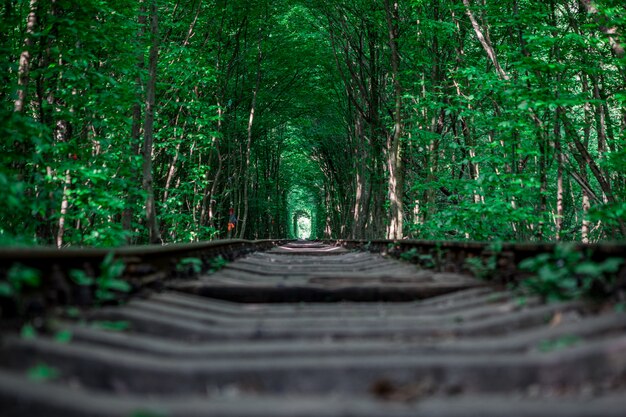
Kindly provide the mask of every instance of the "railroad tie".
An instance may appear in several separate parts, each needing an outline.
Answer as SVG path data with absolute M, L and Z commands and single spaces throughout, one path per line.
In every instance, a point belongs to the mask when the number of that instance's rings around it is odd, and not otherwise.
M 188 279 L 170 278 L 159 291 L 142 292 L 121 305 L 93 307 L 71 315 L 63 310 L 48 317 L 49 333 L 3 333 L 0 351 L 0 416 L 5 417 L 195 417 L 326 417 L 477 416 L 486 417 L 541 416 L 626 416 L 626 314 L 580 302 L 545 303 L 535 298 L 522 299 L 502 286 L 492 285 L 463 274 L 433 271 L 377 254 L 313 242 L 298 241 L 241 257 L 218 271 Z

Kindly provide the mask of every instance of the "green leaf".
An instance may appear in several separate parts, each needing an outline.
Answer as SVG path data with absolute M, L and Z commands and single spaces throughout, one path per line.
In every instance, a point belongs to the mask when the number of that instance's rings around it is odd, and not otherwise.
M 94 283 L 94 279 L 86 274 L 85 272 L 86 271 L 73 269 L 68 272 L 72 281 L 78 285 L 83 286 L 88 286 L 93 284 Z
M 574 271 L 577 274 L 584 275 L 592 277 L 597 277 L 601 276 L 603 272 L 601 267 L 597 264 L 592 262 L 584 262 L 575 266 Z
M 55 379 L 59 377 L 60 373 L 57 369 L 42 363 L 40 363 L 31 368 L 27 370 L 28 379 L 35 381 L 45 381 Z
M 119 261 L 117 262 L 112 264 L 108 269 L 107 273 L 107 277 L 112 279 L 120 277 L 123 273 L 125 269 L 125 266 L 123 262 Z
M 36 338 L 37 336 L 37 332 L 35 328 L 30 324 L 26 324 L 21 328 L 20 335 L 22 339 L 31 340 Z
M 101 288 L 103 289 L 114 290 L 122 292 L 128 292 L 132 289 L 131 285 L 127 282 L 123 280 L 117 279 L 110 279 L 108 280 L 103 280 L 101 283 Z
M 547 262 L 551 259 L 551 254 L 542 254 L 535 257 L 527 258 L 521 261 L 518 265 L 520 269 L 531 272 L 536 272 L 539 268 L 539 267 Z
M 95 321 L 90 324 L 93 326 L 104 330 L 121 332 L 122 331 L 128 330 L 131 326 L 130 322 L 126 321 Z
M 14 294 L 14 290 L 12 286 L 8 283 L 4 282 L 0 282 L 0 297 L 10 297 Z
M 227 265 L 229 261 L 225 260 L 221 255 L 217 257 L 210 260 L 210 262 L 211 270 L 214 272 L 221 269 Z
M 538 271 L 537 270 L 538 275 L 542 280 L 550 282 L 550 281 L 555 282 L 565 276 L 569 271 L 559 268 L 555 268 L 551 265 L 547 264 L 549 265 L 544 265 L 540 267 Z
M 70 342 L 71 342 L 73 336 L 71 331 L 66 329 L 58 331 L 55 335 L 55 340 L 59 343 L 66 344 Z
M 624 259 L 618 258 L 609 258 L 605 260 L 599 265 L 600 268 L 603 272 L 614 273 L 619 271 L 619 269 L 624 262 Z
M 100 288 L 98 288 L 95 293 L 96 299 L 99 301 L 110 301 L 115 300 L 116 297 L 115 294 L 108 290 Z
M 125 269 L 125 265 L 123 261 L 114 259 L 114 252 L 109 252 L 105 257 L 101 265 L 101 278 L 108 279 L 115 279 L 120 277 L 123 273 Z
M 14 288 L 19 290 L 23 286 L 38 287 L 41 283 L 40 271 L 36 269 L 32 268 L 19 264 L 14 264 L 9 270 L 7 274 L 7 278 Z
M 564 289 L 569 290 L 575 290 L 579 287 L 578 283 L 576 279 L 568 278 L 564 278 L 566 279 L 561 279 L 559 282 L 559 286 Z
M 407 261 L 411 261 L 418 256 L 417 249 L 415 248 L 413 248 L 409 250 L 401 253 L 400 256 L 400 258 Z
M 496 253 L 501 253 L 503 249 L 503 242 L 501 241 L 496 241 L 489 243 L 489 245 L 487 246 L 488 250 L 489 250 Z
M 177 270 L 183 272 L 181 271 L 186 271 L 190 268 L 196 274 L 202 271 L 203 264 L 202 260 L 198 258 L 191 257 L 189 258 L 185 258 L 181 259 L 177 266 Z
M 69 317 L 74 318 L 78 318 L 80 315 L 80 309 L 79 309 L 76 307 L 67 307 L 65 310 L 65 314 Z
M 582 341 L 579 336 L 573 335 L 566 335 L 555 339 L 551 339 L 543 340 L 538 343 L 537 348 L 542 352 L 547 353 L 568 348 L 578 344 Z

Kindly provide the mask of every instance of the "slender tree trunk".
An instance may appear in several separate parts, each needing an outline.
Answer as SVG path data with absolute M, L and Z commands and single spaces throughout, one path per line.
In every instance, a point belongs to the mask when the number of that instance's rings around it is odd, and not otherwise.
M 607 150 L 607 128 L 606 115 L 604 111 L 603 98 L 601 97 L 599 84 L 597 76 L 590 76 L 593 83 L 593 98 L 597 101 L 595 114 L 596 118 L 596 126 L 598 146 L 598 152 L 601 159 L 603 159 Z
M 26 100 L 29 81 L 29 77 L 31 56 L 31 50 L 33 46 L 33 36 L 37 23 L 37 16 L 38 0 L 30 0 L 30 12 L 27 19 L 26 36 L 24 43 L 24 49 L 20 56 L 18 72 L 18 87 L 17 97 L 14 104 L 14 111 L 19 113 L 23 112 Z
M 370 194 L 369 192 L 370 188 L 369 183 L 370 181 L 369 168 L 367 163 L 368 159 L 367 145 L 363 132 L 363 119 L 358 112 L 355 116 L 353 139 L 356 147 L 357 157 L 354 168 L 356 172 L 355 179 L 354 219 L 352 227 L 352 239 L 360 239 L 364 237 L 366 223 L 368 214 Z
M 142 119 L 142 80 L 141 74 L 136 76 L 135 85 L 135 102 L 132 107 L 131 143 L 130 144 L 131 155 L 128 161 L 132 174 L 135 170 L 135 164 L 134 157 L 140 154 Z M 139 73 L 143 72 L 145 68 L 145 63 L 144 52 L 142 47 L 142 41 L 145 31 L 145 27 L 147 23 L 145 0 L 139 0 L 138 30 L 137 37 L 137 69 Z M 129 231 L 132 229 L 132 223 L 135 212 L 135 208 L 139 203 L 133 191 L 131 190 L 128 197 L 127 205 L 122 214 L 122 223 L 124 230 Z
M 433 115 L 430 122 L 430 132 L 434 133 L 437 137 L 437 139 L 432 139 L 427 148 L 426 164 L 427 168 L 426 179 L 427 183 L 433 183 L 436 181 L 438 173 L 441 137 L 444 129 L 444 121 L 445 113 L 443 109 L 438 113 Z M 423 193 L 422 202 L 422 206 L 426 208 L 422 212 L 423 221 L 429 220 L 436 210 L 435 203 L 435 194 L 436 190 L 432 188 L 428 188 Z
M 562 238 L 562 234 L 564 210 L 564 206 L 563 167 L 563 159 L 561 141 L 560 128 L 559 111 L 558 108 L 554 128 L 555 154 L 557 165 L 557 189 L 556 202 L 555 225 L 555 239 L 559 242 Z
M 245 163 L 243 175 L 244 179 L 243 184 L 243 217 L 240 225 L 239 236 L 240 240 L 244 237 L 246 229 L 249 207 L 248 195 L 249 181 L 249 172 L 251 152 L 251 148 L 255 113 L 257 109 L 257 99 L 262 77 L 261 66 L 263 58 L 262 45 L 262 27 L 260 26 L 258 35 L 257 54 L 257 70 L 256 83 L 253 92 L 252 102 L 251 103 L 247 131 L 247 139 L 245 153 Z
M 61 204 L 59 221 L 57 234 L 56 241 L 57 248 L 61 248 L 63 244 L 63 238 L 65 230 L 65 223 L 69 202 L 68 197 L 69 189 L 71 182 L 70 170 L 66 170 L 65 182 L 64 183 L 62 200 Z
M 469 0 L 462 0 L 464 5 L 465 5 L 466 11 L 476 35 L 487 55 L 493 64 L 498 74 L 502 79 L 509 80 L 509 76 L 505 72 L 501 66 L 498 60 L 495 50 L 490 42 L 489 37 L 485 35 L 486 29 L 481 28 L 480 24 L 479 24 L 471 10 L 471 8 Z
M 157 222 L 157 216 L 153 185 L 152 160 L 154 137 L 154 127 L 156 92 L 156 84 L 159 44 L 159 34 L 158 17 L 157 0 L 151 0 L 150 11 L 150 29 L 152 41 L 149 54 L 149 60 L 148 69 L 149 73 L 148 80 L 146 87 L 146 113 L 144 127 L 143 162 L 143 188 L 146 193 L 146 201 L 145 205 L 147 226 L 149 230 L 149 238 L 151 243 L 159 243 L 161 239 L 160 233 Z
M 191 38 L 194 33 L 194 29 L 197 23 L 200 13 L 202 9 L 202 0 L 199 0 L 198 3 L 196 11 L 193 19 L 191 23 L 185 39 L 183 43 L 184 48 L 188 45 Z
M 618 58 L 622 58 L 626 55 L 626 51 L 623 46 L 617 26 L 613 25 L 609 22 L 607 17 L 601 15 L 592 0 L 580 0 L 580 2 L 583 7 L 594 19 L 599 24 L 599 28 L 602 33 L 608 37 L 611 48 L 613 52 Z
M 581 140 L 578 133 L 572 125 L 570 120 L 566 117 L 564 109 L 560 108 L 561 110 L 560 114 L 566 131 L 568 135 L 573 141 L 569 143 L 573 153 L 577 153 L 576 158 L 584 161 L 590 169 L 595 178 L 598 182 L 602 190 L 606 196 L 607 201 L 612 203 L 616 201 L 608 178 L 603 169 L 597 164 L 585 145 Z
M 545 239 L 545 228 L 544 213 L 546 213 L 547 207 L 548 172 L 548 140 L 542 132 L 538 132 L 538 140 L 540 149 L 538 157 L 539 159 L 540 198 L 539 208 L 539 212 L 541 215 L 537 228 L 537 238 L 541 241 Z
M 404 183 L 404 175 L 402 163 L 401 138 L 403 130 L 402 109 L 402 88 L 399 77 L 399 73 L 400 57 L 398 49 L 399 27 L 399 8 L 397 0 L 391 4 L 389 0 L 385 0 L 385 5 L 387 25 L 389 34 L 389 42 L 391 53 L 392 76 L 393 80 L 395 101 L 394 122 L 394 127 L 393 134 L 388 143 L 388 159 L 389 181 L 388 188 L 390 203 L 390 222 L 387 233 L 387 239 L 403 239 L 403 221 L 404 209 L 403 205 Z
M 591 206 L 590 201 L 590 196 L 584 187 L 582 190 L 582 211 L 581 216 L 582 220 L 581 229 L 581 239 L 582 243 L 589 243 L 590 222 L 587 217 L 587 213 Z M 582 161 L 580 164 L 581 176 L 586 183 L 588 181 L 587 177 L 586 166 Z
M 171 161 L 167 170 L 167 173 L 162 202 L 166 203 L 168 199 L 172 183 L 176 174 L 178 162 L 180 157 L 181 152 L 180 152 L 182 144 L 184 140 L 186 126 L 187 126 L 186 120 L 181 128 L 180 139 L 176 145 L 175 149 L 175 153 Z M 179 106 L 177 114 L 174 121 L 174 125 L 175 129 L 179 127 L 179 122 L 182 111 L 182 106 Z M 176 135 L 173 136 L 176 138 Z
M 332 208 L 331 189 L 329 185 L 330 183 L 327 177 L 327 181 L 324 182 L 324 213 L 325 217 L 324 222 L 324 231 L 323 235 L 325 239 L 330 239 L 333 237 L 332 228 L 332 214 L 331 216 Z M 298 231 L 293 231 L 296 233 Z
M 178 161 L 180 157 L 180 151 L 182 144 L 181 140 L 176 146 L 175 150 L 175 154 L 170 163 L 167 171 L 167 175 L 166 179 L 164 192 L 162 201 L 165 203 L 167 202 L 171 188 L 172 182 L 176 174 L 177 167 Z
M 217 112 L 218 116 L 217 123 L 217 130 L 211 141 L 215 152 L 217 163 L 217 170 L 211 182 L 210 180 L 210 187 L 208 181 L 204 193 L 202 204 L 202 210 L 200 224 L 204 225 L 208 224 L 210 227 L 214 227 L 213 221 L 214 217 L 214 202 L 213 197 L 215 196 L 222 172 L 223 163 L 220 148 L 219 137 L 222 131 L 222 125 L 223 109 L 218 99 L 217 106 Z M 208 170 L 206 176 L 207 182 L 210 178 Z M 211 157 L 209 160 L 209 166 L 211 166 Z
M 609 178 L 601 167 L 596 162 L 590 153 L 586 145 L 580 138 L 578 133 L 572 125 L 570 120 L 563 114 L 564 110 L 560 108 L 563 123 L 566 131 L 573 143 L 570 142 L 571 153 L 575 157 L 579 164 L 581 174 L 579 175 L 572 173 L 577 182 L 582 186 L 584 194 L 588 201 L 593 197 L 593 193 L 587 179 L 587 173 L 586 168 L 588 167 L 592 174 L 599 184 L 603 194 L 603 203 L 616 203 L 616 198 L 613 192 Z M 619 221 L 620 230 L 622 235 L 626 235 L 626 222 Z M 585 204 L 583 204 L 583 209 L 585 208 Z

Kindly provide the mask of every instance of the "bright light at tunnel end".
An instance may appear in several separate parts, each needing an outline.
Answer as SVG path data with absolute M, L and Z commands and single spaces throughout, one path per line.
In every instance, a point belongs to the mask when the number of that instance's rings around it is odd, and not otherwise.
M 302 216 L 297 219 L 297 224 L 298 228 L 297 233 L 297 238 L 299 239 L 308 240 L 311 236 L 311 219 L 305 216 Z

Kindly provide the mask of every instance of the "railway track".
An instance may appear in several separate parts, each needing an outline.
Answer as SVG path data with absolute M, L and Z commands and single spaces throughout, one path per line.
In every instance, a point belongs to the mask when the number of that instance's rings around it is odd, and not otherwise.
M 24 294 L 20 306 L 4 301 L 2 313 L 4 323 L 0 349 L 0 415 L 4 416 L 211 417 L 430 416 L 626 416 L 626 315 L 610 305 L 577 301 L 546 303 L 536 297 L 521 298 L 503 284 L 518 277 L 517 261 L 532 255 L 531 247 L 497 249 L 464 244 L 455 250 L 437 244 L 416 246 L 410 257 L 430 262 L 428 269 L 380 255 L 383 250 L 406 252 L 405 244 L 346 242 L 341 245 L 312 242 L 232 242 L 174 248 L 118 251 L 117 257 L 125 261 L 130 291 L 119 304 L 79 285 L 66 285 L 71 268 L 82 268 L 92 274 L 107 253 L 100 251 L 78 251 L 62 254 L 14 252 L 2 255 L 0 269 L 17 260 L 26 268 L 37 267 L 57 280 Z M 488 282 L 471 277 L 461 266 L 465 257 L 496 257 L 498 280 Z M 596 247 L 595 256 L 623 256 L 623 246 Z M 224 266 L 213 261 L 217 256 L 233 260 Z M 216 273 L 195 272 L 222 266 Z

